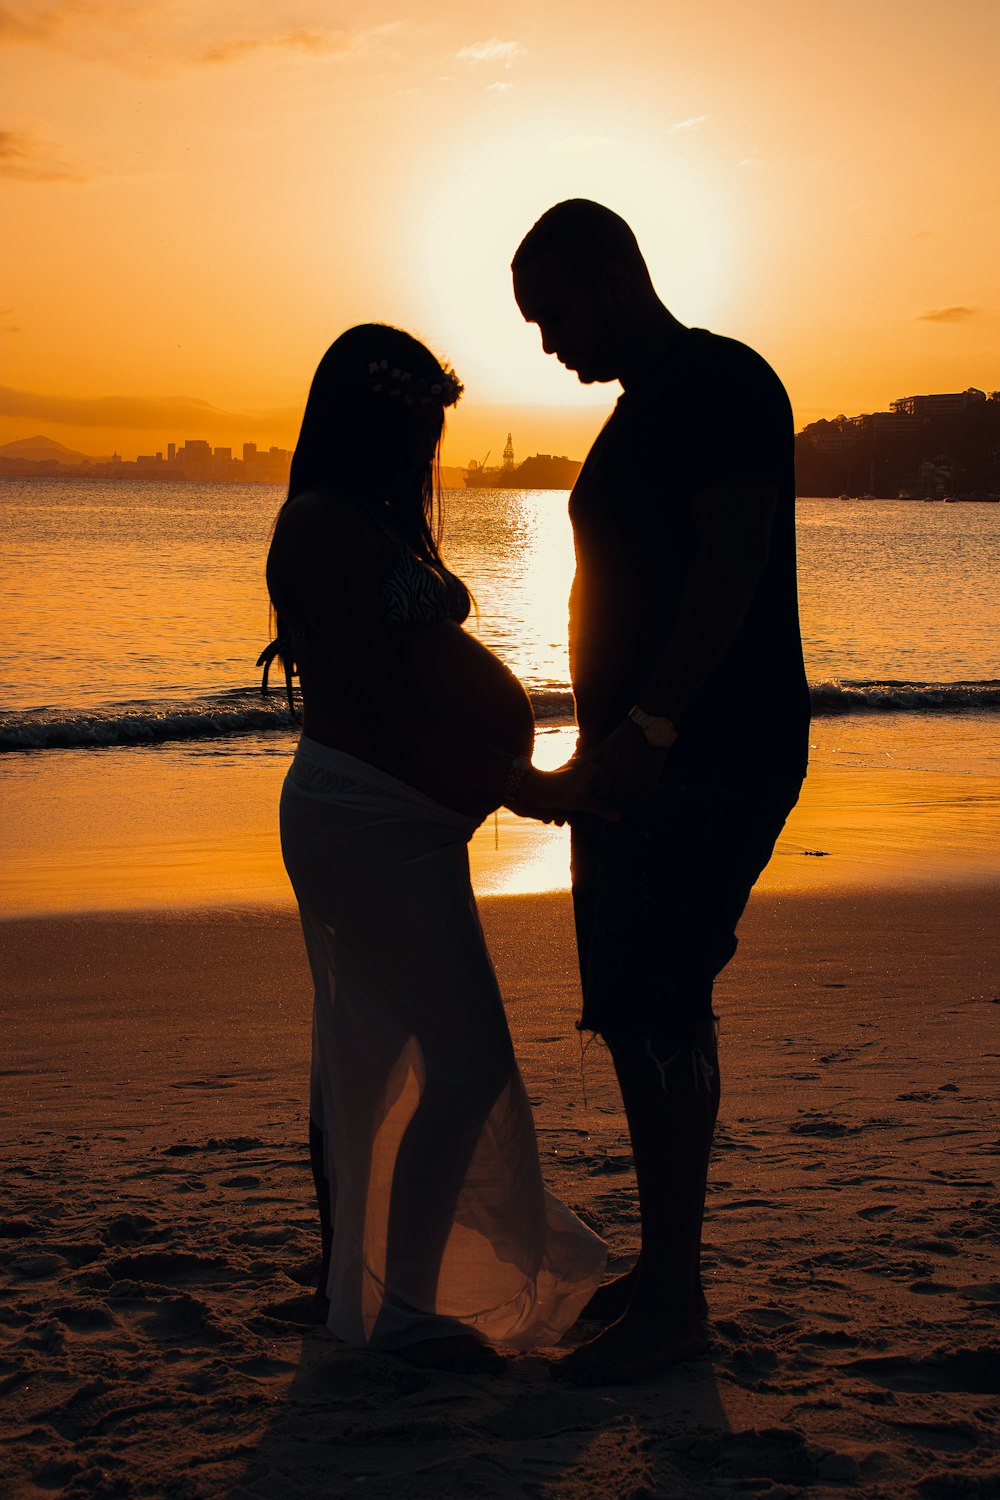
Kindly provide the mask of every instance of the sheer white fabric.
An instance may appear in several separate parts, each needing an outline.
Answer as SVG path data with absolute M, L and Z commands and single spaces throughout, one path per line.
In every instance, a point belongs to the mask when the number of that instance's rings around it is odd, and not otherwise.
M 281 804 L 282 853 L 299 905 L 315 988 L 311 1112 L 323 1135 L 334 1231 L 329 1285 L 331 1330 L 352 1345 L 391 1348 L 470 1329 L 492 1342 L 525 1349 L 555 1342 L 572 1323 L 602 1277 L 606 1255 L 603 1243 L 543 1187 L 533 1122 L 470 885 L 466 844 L 476 823 L 354 758 L 303 738 L 285 782 Z

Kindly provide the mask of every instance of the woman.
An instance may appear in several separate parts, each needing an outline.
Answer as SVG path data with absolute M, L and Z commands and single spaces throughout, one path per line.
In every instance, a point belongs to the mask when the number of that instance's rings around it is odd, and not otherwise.
M 281 795 L 283 857 L 297 898 L 315 987 L 310 1141 L 323 1235 L 323 1267 L 317 1299 L 332 1330 L 350 1343 L 397 1351 L 420 1363 L 487 1372 L 502 1364 L 492 1344 L 532 1347 L 555 1341 L 573 1321 L 600 1279 L 605 1253 L 599 1240 L 543 1189 L 531 1116 L 470 887 L 466 844 L 477 824 L 500 803 L 563 811 L 590 806 L 591 770 L 576 763 L 547 774 L 532 768 L 533 717 L 527 694 L 501 662 L 461 627 L 471 608 L 467 588 L 442 562 L 435 523 L 433 478 L 446 409 L 462 392 L 456 377 L 411 336 L 380 324 L 347 330 L 328 351 L 315 374 L 268 558 L 267 579 L 279 635 L 262 659 L 281 653 L 288 683 L 297 672 L 303 694 L 303 735 Z

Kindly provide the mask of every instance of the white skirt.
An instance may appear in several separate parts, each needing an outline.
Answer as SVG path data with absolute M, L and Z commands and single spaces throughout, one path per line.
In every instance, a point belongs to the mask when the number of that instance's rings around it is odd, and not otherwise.
M 556 1342 L 576 1318 L 604 1274 L 605 1246 L 571 1211 L 543 1188 L 531 1109 L 513 1053 L 506 1017 L 470 885 L 467 844 L 476 823 L 360 760 L 303 738 L 284 784 L 280 806 L 283 858 L 296 895 L 315 988 L 311 1092 L 311 1116 L 323 1134 L 333 1227 L 329 1328 L 352 1345 L 392 1349 L 432 1337 L 474 1331 L 491 1342 L 527 1349 Z

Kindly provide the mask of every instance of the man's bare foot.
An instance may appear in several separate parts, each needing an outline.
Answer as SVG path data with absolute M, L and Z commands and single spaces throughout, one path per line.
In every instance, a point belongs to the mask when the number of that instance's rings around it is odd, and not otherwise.
M 620 1274 L 598 1287 L 579 1315 L 581 1320 L 593 1320 L 605 1322 L 614 1321 L 623 1315 L 627 1308 L 637 1279 L 638 1263 L 628 1271 Z
M 507 1361 L 496 1350 L 472 1333 L 423 1340 L 392 1352 L 410 1363 L 420 1367 L 441 1370 L 459 1374 L 476 1374 L 499 1376 L 505 1372 Z
M 640 1265 L 638 1261 L 630 1270 L 604 1283 L 597 1289 L 580 1314 L 580 1320 L 611 1322 L 623 1316 L 628 1307 L 637 1281 Z M 699 1289 L 696 1301 L 696 1311 L 703 1322 L 708 1318 L 708 1303 L 703 1291 Z
M 616 1322 L 590 1340 L 579 1346 L 551 1369 L 552 1377 L 583 1386 L 632 1383 L 650 1376 L 671 1365 L 700 1355 L 708 1348 L 710 1342 L 702 1320 L 694 1315 L 680 1323 L 666 1324 L 633 1308 Z

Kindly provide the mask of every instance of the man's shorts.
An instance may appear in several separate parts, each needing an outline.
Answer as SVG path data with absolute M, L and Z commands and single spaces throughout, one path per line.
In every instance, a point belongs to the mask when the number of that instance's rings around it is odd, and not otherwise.
M 801 778 L 757 779 L 744 785 L 667 775 L 652 793 L 617 824 L 590 814 L 574 814 L 572 830 L 573 895 L 583 994 L 581 1028 L 609 1037 L 632 1036 L 683 1046 L 712 1015 L 712 983 L 737 950 L 736 927 L 754 885 L 800 792 Z

